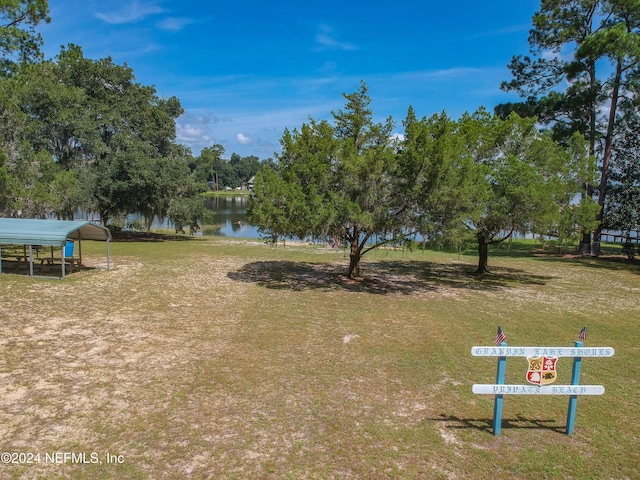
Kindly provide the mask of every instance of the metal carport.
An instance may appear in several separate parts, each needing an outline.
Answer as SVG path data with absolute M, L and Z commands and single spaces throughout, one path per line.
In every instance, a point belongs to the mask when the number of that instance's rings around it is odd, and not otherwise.
M 68 240 L 77 240 L 80 259 L 80 264 L 82 259 L 81 246 L 81 240 L 93 240 L 106 241 L 107 255 L 107 270 L 110 266 L 110 259 L 109 244 L 111 237 L 109 230 L 92 222 L 84 221 L 52 220 L 5 218 L 0 218 L 0 273 L 2 273 L 1 245 L 18 245 L 29 246 L 29 268 L 30 276 L 33 276 L 33 245 L 62 247 L 61 259 L 62 269 L 60 278 L 64 278 L 66 269 L 65 254 L 65 245 Z

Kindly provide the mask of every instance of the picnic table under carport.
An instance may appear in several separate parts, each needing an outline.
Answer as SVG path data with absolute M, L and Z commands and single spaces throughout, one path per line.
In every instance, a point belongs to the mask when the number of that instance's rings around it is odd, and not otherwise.
M 81 240 L 97 240 L 106 242 L 107 268 L 109 270 L 110 262 L 109 243 L 111 239 L 109 229 L 88 221 L 50 220 L 32 219 L 0 218 L 0 273 L 2 273 L 2 245 L 18 245 L 23 247 L 23 255 L 13 255 L 18 261 L 23 260 L 29 263 L 29 275 L 34 277 L 34 249 L 50 246 L 52 250 L 51 258 L 41 258 L 41 263 L 45 262 L 52 264 L 59 259 L 53 257 L 53 247 L 62 247 L 59 260 L 61 265 L 61 274 L 60 278 L 64 278 L 67 266 L 82 265 L 82 255 Z M 65 254 L 65 246 L 72 241 L 78 243 L 78 259 Z

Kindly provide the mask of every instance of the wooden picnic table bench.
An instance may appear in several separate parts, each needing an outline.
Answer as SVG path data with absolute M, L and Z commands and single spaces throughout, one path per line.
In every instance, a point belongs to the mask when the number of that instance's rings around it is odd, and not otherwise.
M 46 266 L 61 265 L 62 261 L 62 257 L 41 257 L 39 258 L 33 258 L 34 264 L 38 263 L 42 266 Z M 19 262 L 29 263 L 29 255 L 10 254 L 12 255 L 3 255 L 3 258 L 8 259 L 14 259 Z M 66 264 L 74 268 L 78 268 L 82 266 L 82 262 L 80 258 L 64 258 L 65 264 Z
M 39 259 L 41 265 L 48 265 L 61 264 L 62 260 L 60 257 L 48 257 Z M 73 267 L 82 267 L 81 259 L 77 258 L 65 258 L 64 260 L 66 264 L 70 265 Z

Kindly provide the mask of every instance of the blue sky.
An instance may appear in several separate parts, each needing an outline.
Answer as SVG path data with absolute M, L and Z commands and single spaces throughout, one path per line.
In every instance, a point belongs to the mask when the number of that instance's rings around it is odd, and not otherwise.
M 433 2 L 425 1 L 343 1 L 303 2 L 297 1 L 137 0 L 49 0 L 52 22 L 39 28 L 45 42 L 44 52 L 49 59 L 59 53 L 60 45 L 80 44 L 86 57 L 96 59 L 111 56 L 115 63 L 130 65 L 139 84 L 155 86 L 159 97 L 178 96 L 186 113 L 177 120 L 177 141 L 191 148 L 196 157 L 205 146 L 223 144 L 227 157 L 234 153 L 269 158 L 279 151 L 279 141 L 285 128 L 297 128 L 309 118 L 330 118 L 330 112 L 344 106 L 343 93 L 355 92 L 361 79 L 367 83 L 377 121 L 392 115 L 399 133 L 410 104 L 420 118 L 443 110 L 455 118 L 482 105 L 491 110 L 496 104 L 517 98 L 499 90 L 500 81 L 509 79 L 508 63 L 512 55 L 528 53 L 527 38 L 532 16 L 539 6 L 538 0 Z

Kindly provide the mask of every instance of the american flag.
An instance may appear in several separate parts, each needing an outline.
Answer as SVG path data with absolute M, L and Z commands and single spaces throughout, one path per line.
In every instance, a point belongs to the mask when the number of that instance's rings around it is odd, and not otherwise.
M 579 333 L 578 338 L 581 340 L 586 340 L 587 327 L 585 326 L 584 326 Z
M 500 346 L 502 342 L 504 342 L 506 340 L 506 336 L 500 326 L 498 326 L 497 335 L 496 333 L 495 342 L 496 346 Z

